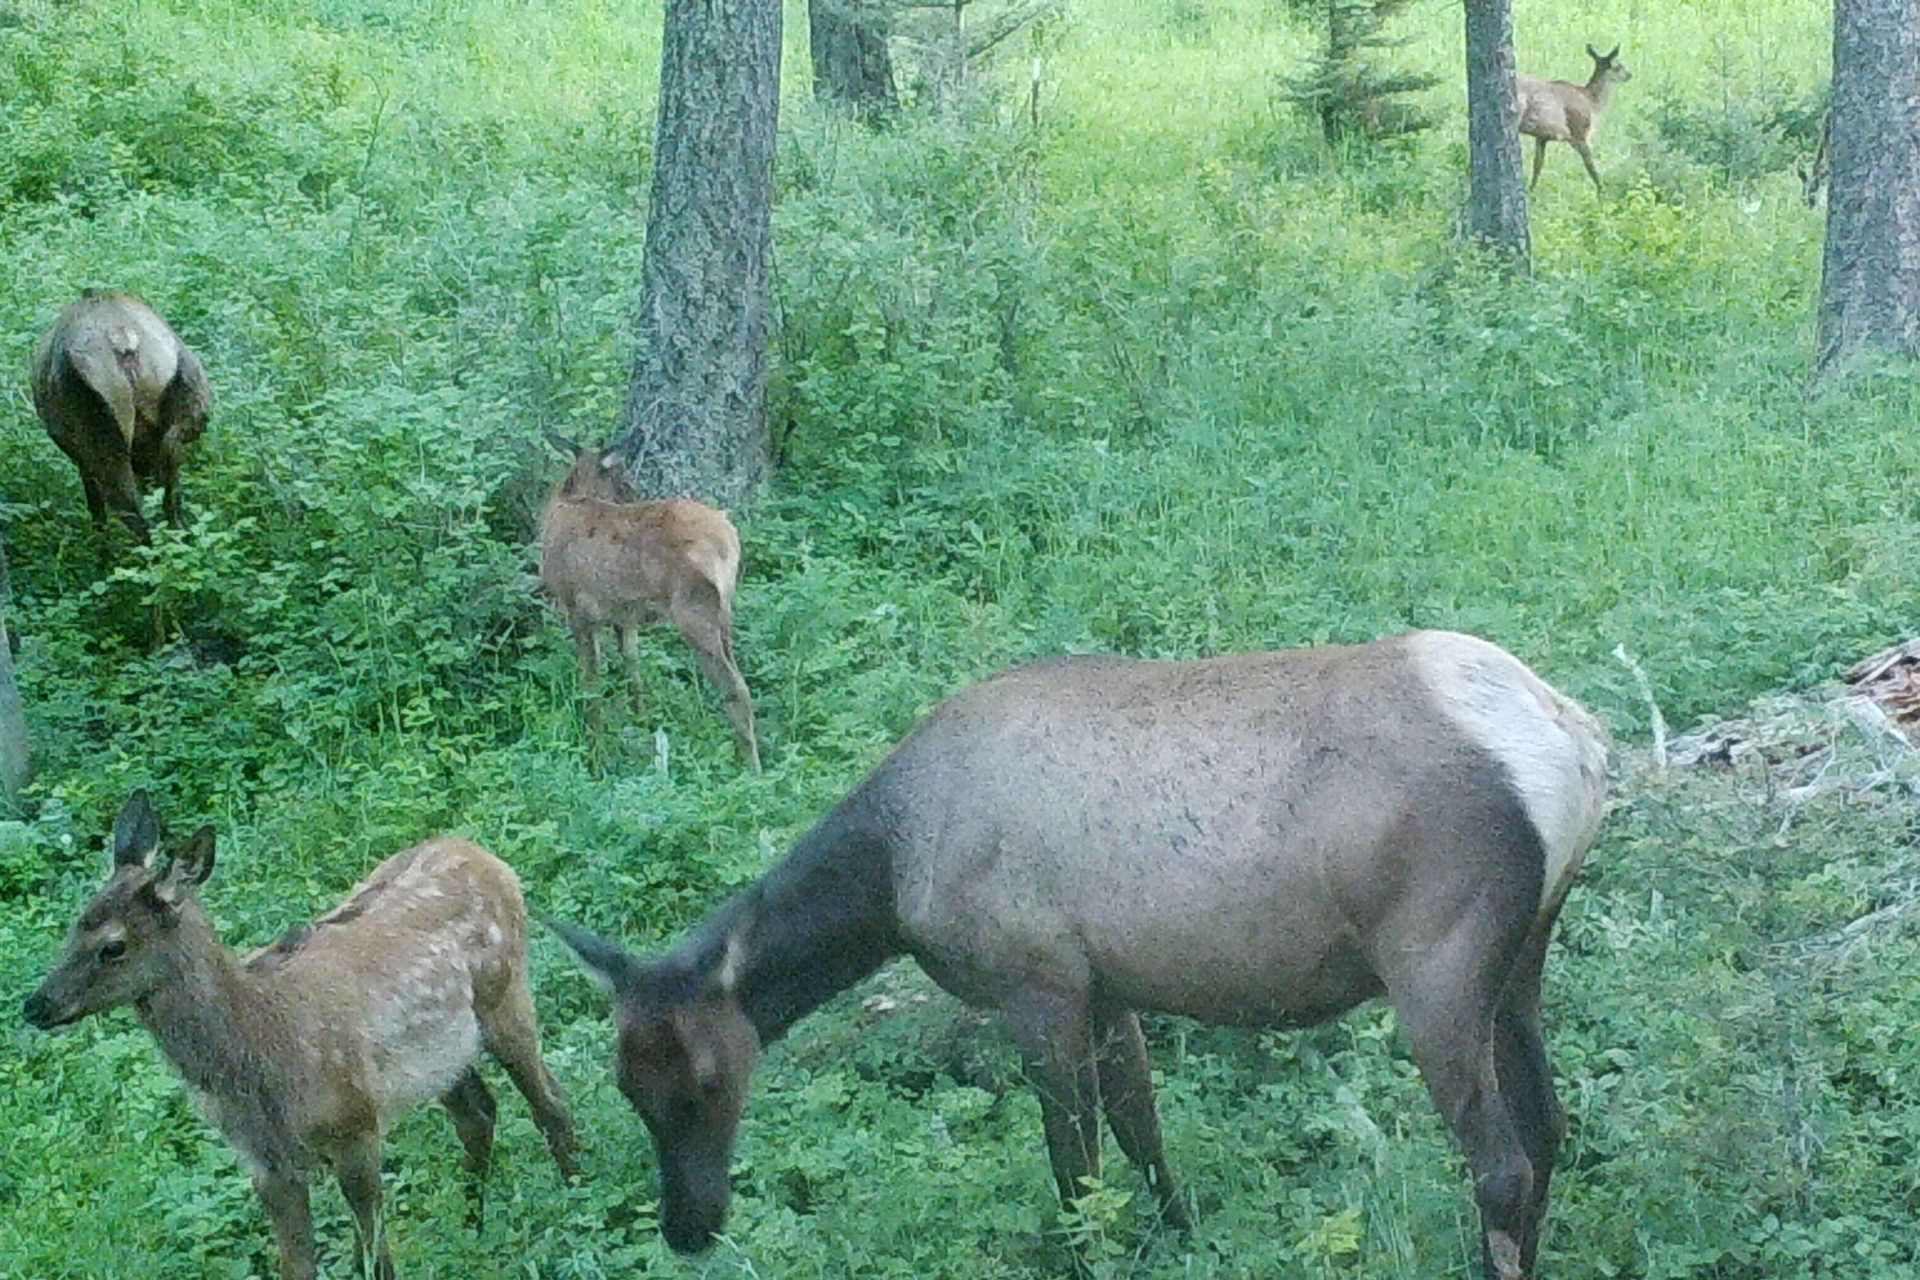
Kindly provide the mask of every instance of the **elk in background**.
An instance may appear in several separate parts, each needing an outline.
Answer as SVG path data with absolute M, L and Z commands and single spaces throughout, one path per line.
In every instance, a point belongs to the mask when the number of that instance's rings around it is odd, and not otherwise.
M 570 925 L 554 926 L 614 995 L 617 1084 L 650 1129 L 660 1156 L 660 1228 L 673 1249 L 704 1250 L 726 1222 L 730 1153 L 761 1047 L 892 956 L 906 954 L 961 1000 L 1000 1011 L 1031 1061 L 1056 1185 L 1069 1203 L 1100 1173 L 1099 1111 L 1175 1226 L 1189 1219 L 1166 1160 L 1139 1010 L 1162 1010 L 1217 1024 L 1280 1026 L 1320 1023 L 1374 996 L 1389 999 L 1433 1100 L 1469 1159 L 1489 1280 L 1531 1277 L 1564 1121 L 1541 1033 L 1538 997 L 1551 929 L 1604 814 L 1608 746 L 1600 724 L 1502 649 L 1468 635 L 1425 631 L 1370 644 L 1166 663 L 1076 656 L 991 678 L 945 702 L 760 880 L 669 955 L 647 962 Z
M 168 521 L 177 527 L 182 521 L 178 471 L 183 447 L 203 433 L 211 403 L 210 389 L 200 361 L 163 318 L 137 296 L 89 289 L 65 309 L 35 347 L 32 370 L 34 404 L 49 436 L 79 469 L 93 524 L 102 529 L 110 509 L 144 542 L 150 534 L 140 504 L 140 481 L 165 485 L 163 508 Z
M 111 876 L 71 929 L 63 959 L 23 1007 L 26 1022 L 46 1030 L 128 1004 L 252 1175 L 277 1239 L 281 1280 L 314 1280 L 317 1274 L 308 1180 L 314 1166 L 330 1165 L 355 1216 L 360 1275 L 392 1280 L 394 1270 L 383 1229 L 380 1160 L 383 1135 L 403 1113 L 436 1096 L 447 1107 L 475 1178 L 483 1178 L 490 1159 L 496 1110 L 493 1096 L 473 1064 L 484 1047 L 526 1097 L 564 1178 L 577 1176 L 572 1123 L 541 1056 L 527 973 L 526 913 L 518 880 L 510 869 L 476 844 L 442 836 L 384 861 L 337 910 L 242 960 L 223 945 L 196 897 L 214 862 L 214 831 L 204 826 L 156 866 L 162 830 L 144 790 L 129 798 L 115 822 Z
M 1810 160 L 1796 162 L 1796 172 L 1800 180 L 1804 204 L 1810 209 L 1818 208 L 1822 192 L 1830 177 L 1831 111 L 1823 116 L 1815 150 Z
M 1594 73 L 1585 86 L 1558 80 L 1544 80 L 1522 75 L 1515 77 L 1520 109 L 1519 132 L 1536 140 L 1534 165 L 1529 190 L 1538 185 L 1548 141 L 1559 140 L 1569 143 L 1580 156 L 1598 192 L 1602 183 L 1590 150 L 1590 139 L 1608 104 L 1614 86 L 1631 80 L 1632 72 L 1617 60 L 1619 46 L 1605 55 L 1588 45 L 1586 50 L 1595 63 Z
M 584 448 L 549 432 L 548 441 L 574 461 L 546 507 L 540 520 L 541 582 L 557 603 L 573 635 L 590 736 L 598 753 L 604 732 L 600 690 L 603 630 L 611 626 L 617 632 L 637 714 L 645 697 L 638 656 L 638 627 L 670 620 L 693 651 L 699 668 L 724 698 L 742 758 L 758 773 L 760 765 L 751 697 L 733 656 L 732 607 L 740 560 L 740 540 L 727 514 L 692 499 L 636 500 L 623 458 L 615 452 Z

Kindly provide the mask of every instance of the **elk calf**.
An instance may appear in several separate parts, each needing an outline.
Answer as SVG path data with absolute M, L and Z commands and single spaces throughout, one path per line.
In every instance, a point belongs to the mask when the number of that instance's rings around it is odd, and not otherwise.
M 266 1208 L 278 1245 L 282 1280 L 314 1280 L 317 1274 L 307 1178 L 315 1165 L 331 1166 L 356 1220 L 360 1274 L 391 1280 L 394 1270 L 382 1227 L 380 1161 L 383 1134 L 401 1114 L 436 1096 L 446 1105 L 475 1175 L 484 1176 L 491 1152 L 496 1104 L 474 1064 L 484 1047 L 525 1095 L 564 1178 L 577 1174 L 572 1123 L 540 1054 L 527 974 L 526 911 L 512 870 L 476 844 L 442 836 L 387 859 L 334 912 L 242 960 L 224 947 L 196 898 L 215 861 L 213 831 L 204 826 L 156 866 L 162 831 L 146 793 L 138 790 L 116 819 L 111 877 L 73 925 L 62 961 L 23 1006 L 25 1021 L 44 1030 L 129 1004 L 214 1124 L 239 1153 Z
M 621 458 L 614 453 L 580 448 L 556 436 L 551 442 L 576 459 L 541 515 L 541 583 L 557 602 L 573 634 L 590 733 L 597 747 L 603 732 L 600 690 L 601 631 L 608 626 L 617 630 L 637 712 L 643 699 L 636 632 L 641 624 L 671 621 L 692 649 L 702 672 L 725 699 L 741 755 L 757 773 L 760 768 L 751 697 L 734 659 L 732 639 L 732 605 L 740 558 L 739 535 L 725 513 L 690 499 L 636 501 Z
M 1595 63 L 1593 75 L 1585 85 L 1523 76 L 1516 76 L 1520 113 L 1520 134 L 1536 139 L 1534 166 L 1529 189 L 1537 186 L 1549 140 L 1567 141 L 1580 156 L 1598 192 L 1602 183 L 1590 151 L 1589 141 L 1607 105 L 1614 86 L 1631 80 L 1632 72 L 1616 60 L 1620 49 L 1602 55 L 1589 44 L 1586 50 Z
M 149 530 L 141 509 L 139 480 L 164 485 L 164 515 L 177 527 L 182 518 L 178 471 L 183 447 L 203 433 L 212 397 L 201 362 L 154 309 L 132 295 L 89 290 L 65 308 L 34 350 L 32 379 L 35 408 L 53 442 L 77 465 L 95 528 L 103 528 L 110 509 L 144 542 Z

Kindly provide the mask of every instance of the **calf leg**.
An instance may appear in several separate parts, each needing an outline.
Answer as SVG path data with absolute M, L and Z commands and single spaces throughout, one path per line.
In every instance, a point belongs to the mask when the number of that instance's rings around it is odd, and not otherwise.
M 1166 1158 L 1151 1078 L 1151 1066 L 1138 1018 L 1131 1009 L 1097 1006 L 1094 1016 L 1094 1040 L 1100 1094 L 1108 1121 L 1124 1154 L 1141 1172 L 1157 1197 L 1164 1220 L 1178 1230 L 1191 1230 L 1191 1216 L 1173 1180 Z
M 476 1069 L 470 1066 L 441 1097 L 465 1151 L 464 1166 L 471 1176 L 469 1224 L 477 1230 L 484 1224 L 485 1179 L 489 1170 L 497 1112 L 497 1107 L 492 1093 Z
M 1547 146 L 1548 139 L 1537 137 L 1536 142 L 1532 176 L 1529 185 L 1529 192 L 1537 186 L 1541 173 Z
M 308 1185 L 303 1178 L 262 1171 L 253 1175 L 253 1184 L 262 1202 L 275 1238 L 279 1256 L 280 1280 L 317 1280 L 317 1266 Z
M 1572 146 L 1580 156 L 1590 177 L 1595 185 L 1597 195 L 1602 191 L 1601 179 L 1587 143 L 1583 139 L 1569 139 Z
M 590 750 L 597 760 L 602 750 L 604 733 L 603 709 L 601 695 L 601 656 L 600 627 L 573 621 L 571 629 L 578 667 L 582 706 L 582 717 L 587 729 Z
M 693 651 L 701 671 L 726 700 L 727 712 L 738 741 L 740 754 L 755 772 L 761 771 L 751 696 L 733 658 L 730 611 L 711 584 L 704 584 L 706 589 L 677 596 L 669 607 L 672 620 Z
M 335 1175 L 355 1220 L 357 1252 L 360 1275 L 375 1280 L 395 1280 L 395 1270 L 385 1236 L 383 1200 L 380 1173 L 380 1141 L 376 1132 L 369 1132 L 350 1143 L 335 1159 Z
M 577 1143 L 573 1125 L 557 1085 L 539 1052 L 537 1024 L 530 993 L 522 979 L 512 982 L 497 1006 L 480 1012 L 483 1038 L 489 1052 L 499 1061 L 520 1093 L 526 1098 L 564 1181 L 572 1182 L 578 1178 Z

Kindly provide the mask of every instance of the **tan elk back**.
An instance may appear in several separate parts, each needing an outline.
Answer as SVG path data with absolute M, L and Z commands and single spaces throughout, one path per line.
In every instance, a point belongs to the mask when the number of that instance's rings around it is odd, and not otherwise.
M 635 501 L 623 460 L 613 453 L 575 447 L 556 438 L 555 444 L 574 453 L 574 463 L 545 508 L 540 525 L 541 582 L 561 610 L 574 639 L 590 734 L 598 751 L 604 734 L 600 680 L 602 631 L 611 627 L 618 635 L 637 712 L 644 694 L 638 659 L 638 628 L 670 621 L 688 643 L 703 674 L 722 695 L 744 759 L 757 771 L 760 767 L 751 698 L 733 655 L 732 602 L 740 564 L 739 536 L 725 513 L 689 498 Z
M 182 514 L 178 475 L 183 447 L 204 432 L 212 395 L 201 362 L 157 312 L 131 294 L 89 290 L 66 307 L 35 348 L 32 370 L 34 406 L 49 436 L 79 469 L 91 518 L 101 528 L 111 510 L 143 541 L 149 532 L 140 504 L 140 481 L 165 486 L 164 510 L 169 523 L 180 525 Z
M 1586 49 L 1596 66 L 1586 85 L 1517 75 L 1516 80 L 1520 113 L 1519 130 L 1523 136 L 1535 138 L 1535 158 L 1529 188 L 1537 186 L 1548 141 L 1565 141 L 1579 154 L 1597 191 L 1601 191 L 1601 180 L 1591 154 L 1590 141 L 1608 104 L 1614 86 L 1631 80 L 1632 72 L 1618 60 L 1619 47 L 1604 55 L 1588 45 Z
M 475 1064 L 483 1048 L 499 1061 L 525 1097 L 564 1177 L 576 1176 L 573 1125 L 541 1056 L 527 973 L 527 918 L 518 880 L 506 865 L 472 842 L 442 837 L 397 854 L 379 866 L 338 909 L 244 959 L 227 950 L 200 906 L 196 892 L 213 870 L 214 832 L 206 826 L 160 859 L 161 827 L 144 790 L 130 797 L 115 823 L 112 875 L 71 929 L 63 959 L 24 1006 L 26 1021 L 45 1030 L 128 1004 L 251 1173 L 277 1240 L 282 1280 L 313 1280 L 317 1273 L 307 1178 L 315 1166 L 331 1167 L 355 1216 L 361 1274 L 394 1275 L 382 1220 L 380 1157 L 385 1130 L 402 1114 L 436 1097 L 448 1108 L 473 1174 L 484 1178 L 491 1152 L 496 1105 Z

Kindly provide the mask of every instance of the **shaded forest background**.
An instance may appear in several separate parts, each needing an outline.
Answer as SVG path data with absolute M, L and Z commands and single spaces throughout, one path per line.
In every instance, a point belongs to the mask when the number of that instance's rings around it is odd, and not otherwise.
M 181 828 L 212 820 L 223 844 L 207 902 L 235 945 L 262 943 L 335 901 L 377 858 L 442 829 L 474 835 L 518 868 L 535 907 L 655 946 L 761 871 L 941 695 L 1008 662 L 1069 650 L 1177 657 L 1452 626 L 1498 640 L 1608 720 L 1626 756 L 1618 810 L 1569 909 L 1547 986 L 1549 1039 L 1575 1126 L 1544 1253 L 1553 1277 L 1910 1276 L 1920 1132 L 1911 762 L 1843 716 L 1818 718 L 1822 683 L 1920 618 L 1920 381 L 1897 364 L 1809 393 L 1822 224 L 1793 175 L 1819 134 L 1831 10 L 1810 0 L 1515 4 L 1521 70 L 1581 80 L 1590 41 L 1631 65 L 1595 145 L 1607 196 L 1557 147 L 1532 205 L 1535 277 L 1511 281 L 1457 247 L 1466 155 L 1458 6 L 1415 0 L 1389 62 L 1442 80 L 1421 99 L 1438 126 L 1384 145 L 1337 144 L 1291 98 L 1319 48 L 1310 10 L 1276 0 L 1078 0 L 1004 42 L 956 95 L 939 91 L 901 32 L 900 111 L 871 131 L 811 102 L 803 10 L 790 9 L 775 211 L 774 487 L 737 518 L 746 546 L 736 645 L 760 718 L 765 776 L 737 769 L 722 716 L 675 638 L 647 645 L 650 702 L 603 777 L 588 769 L 567 639 L 532 589 L 532 520 L 558 469 L 542 431 L 600 440 L 617 430 L 631 362 L 660 12 L 649 3 L 363 0 L 0 2 L 0 363 L 0 486 L 13 592 L 7 614 L 40 770 L 21 819 L 0 824 L 0 1002 L 17 1008 L 99 870 L 102 832 L 129 789 L 146 784 Z M 764 1069 L 742 1143 L 733 1236 L 706 1264 L 675 1262 L 656 1238 L 649 1146 L 608 1080 L 605 1003 L 544 938 L 534 974 L 554 1064 L 591 1143 L 584 1185 L 560 1188 L 512 1097 L 485 1227 L 467 1230 L 445 1121 L 409 1119 L 389 1155 L 393 1243 L 404 1276 L 1038 1276 L 1057 1262 L 1055 1210 L 1033 1103 L 1001 1046 L 902 971 L 802 1025 Z M 1080 1223 L 1106 1276 L 1470 1275 L 1478 1249 L 1457 1161 L 1384 1012 L 1305 1034 L 1246 1036 L 1155 1024 L 1171 1158 L 1199 1201 L 1192 1243 L 1143 1236 L 1124 1165 Z M 199 1277 L 269 1275 L 272 1249 L 245 1179 L 128 1017 L 56 1037 L 0 1031 L 0 1275 Z M 102 561 L 74 473 L 34 420 L 24 376 L 32 341 L 85 285 L 137 290 L 201 353 L 216 387 L 215 419 L 186 466 L 187 529 Z M 1795 692 L 1804 718 L 1727 773 L 1663 774 L 1637 764 L 1651 718 L 1621 645 L 1676 730 Z M 333 1192 L 320 1196 L 323 1250 L 342 1256 L 348 1228 Z

